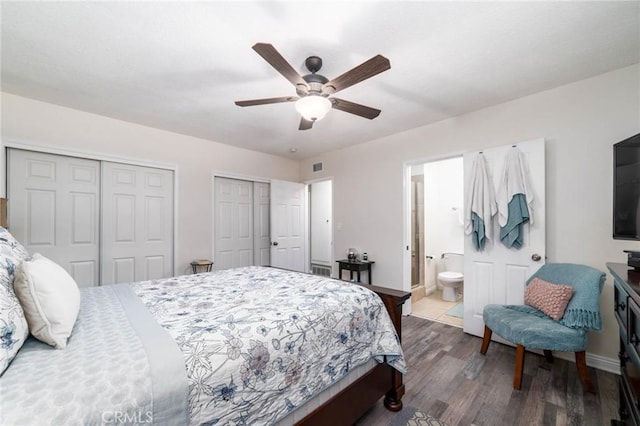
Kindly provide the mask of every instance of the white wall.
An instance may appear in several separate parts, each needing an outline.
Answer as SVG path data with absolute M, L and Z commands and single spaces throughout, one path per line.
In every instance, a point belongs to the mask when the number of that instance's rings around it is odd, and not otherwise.
M 1 105 L 1 128 L 0 151 L 4 154 L 4 146 L 7 142 L 43 145 L 59 149 L 131 159 L 137 161 L 177 165 L 177 199 L 178 266 L 177 273 L 185 273 L 189 271 L 188 263 L 193 259 L 211 258 L 212 212 L 212 171 L 225 172 L 249 176 L 294 181 L 299 181 L 299 163 L 295 161 L 170 132 L 151 128 L 21 97 L 2 92 Z M 0 195 L 6 194 L 4 158 L 0 158 Z
M 311 163 L 324 161 L 324 174 L 333 178 L 334 204 L 334 253 L 342 253 L 350 246 L 366 248 L 372 260 L 376 261 L 374 275 L 376 284 L 399 289 L 403 287 L 403 255 L 406 244 L 403 228 L 404 163 L 448 157 L 465 151 L 545 137 L 547 156 L 547 260 L 583 263 L 607 271 L 605 262 L 626 262 L 623 249 L 640 250 L 640 242 L 612 240 L 612 144 L 640 132 L 640 67 L 635 65 L 595 77 L 480 110 L 475 112 L 302 161 L 303 179 L 310 179 Z M 613 291 L 610 275 L 601 299 L 605 330 L 590 335 L 588 352 L 614 359 L 617 352 L 617 326 L 612 312 Z M 385 120 L 384 111 L 377 120 Z
M 462 211 L 464 190 L 463 177 L 463 164 L 462 157 L 457 157 L 424 164 L 425 230 L 425 254 L 433 256 L 433 260 L 427 262 L 429 272 L 425 284 L 427 288 L 436 286 L 436 273 L 444 270 L 443 260 L 441 258 L 442 253 L 464 253 L 464 227 L 459 221 Z

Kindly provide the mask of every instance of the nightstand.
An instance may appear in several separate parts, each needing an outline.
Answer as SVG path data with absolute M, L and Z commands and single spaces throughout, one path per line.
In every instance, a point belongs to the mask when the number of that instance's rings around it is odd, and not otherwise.
M 198 273 L 209 272 L 210 272 L 212 268 L 213 262 L 207 259 L 198 259 L 200 260 L 195 260 L 190 263 L 194 274 Z
M 339 279 L 342 279 L 342 273 L 344 269 L 350 272 L 350 280 L 353 281 L 354 272 L 358 273 L 357 274 L 357 282 L 361 282 L 361 272 L 367 272 L 368 283 L 371 284 L 372 282 L 372 271 L 371 273 L 372 265 L 376 262 L 372 261 L 362 261 L 358 260 L 354 261 L 350 261 L 347 259 L 343 259 L 335 261 L 339 264 Z

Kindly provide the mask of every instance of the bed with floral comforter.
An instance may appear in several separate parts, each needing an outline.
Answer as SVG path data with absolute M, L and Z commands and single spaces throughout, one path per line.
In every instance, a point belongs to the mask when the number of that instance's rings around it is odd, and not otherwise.
M 354 368 L 374 358 L 404 373 L 406 368 L 400 343 L 388 314 L 379 296 L 361 286 L 323 277 L 264 267 L 246 267 L 216 272 L 136 283 L 131 286 L 155 318 L 171 335 L 183 353 L 188 380 L 188 395 L 191 424 L 273 424 L 339 380 Z
M 58 350 L 30 336 L 0 377 L 0 424 L 96 424 L 213 425 L 274 424 L 304 417 L 297 409 L 334 384 L 353 371 L 368 370 L 372 359 L 389 364 L 381 374 L 391 379 L 393 368 L 403 374 L 406 368 L 398 336 L 381 298 L 363 286 L 327 278 L 271 268 L 248 267 L 210 273 L 82 289 L 80 311 L 66 348 Z M 404 390 L 400 383 L 393 381 L 392 397 L 400 397 Z M 346 397 L 343 403 L 353 406 L 355 400 Z

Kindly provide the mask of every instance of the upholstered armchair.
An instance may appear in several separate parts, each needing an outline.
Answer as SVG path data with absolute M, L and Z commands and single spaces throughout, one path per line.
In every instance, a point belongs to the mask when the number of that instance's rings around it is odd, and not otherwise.
M 595 389 L 589 378 L 585 354 L 587 343 L 587 333 L 591 330 L 601 330 L 600 297 L 605 278 L 605 273 L 586 265 L 551 263 L 543 266 L 528 280 L 525 292 L 525 305 L 486 305 L 482 313 L 485 325 L 484 336 L 480 352 L 486 354 L 493 332 L 516 345 L 516 360 L 513 386 L 516 390 L 521 388 L 525 354 L 525 349 L 541 349 L 549 363 L 553 360 L 552 351 L 560 351 L 575 352 L 575 359 L 580 379 L 588 392 L 595 393 Z

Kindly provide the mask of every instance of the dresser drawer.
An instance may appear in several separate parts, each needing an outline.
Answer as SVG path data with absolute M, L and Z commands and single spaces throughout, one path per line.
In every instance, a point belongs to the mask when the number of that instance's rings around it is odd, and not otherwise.
M 623 290 L 616 280 L 614 283 L 614 314 L 619 326 L 619 330 L 620 336 L 626 345 L 628 342 L 628 318 L 629 320 L 628 310 L 629 298 L 627 292 Z
M 624 424 L 633 425 L 638 425 L 640 416 L 637 398 L 637 389 L 633 389 L 638 386 L 638 371 L 627 363 L 627 366 L 632 368 L 623 368 L 623 373 L 619 379 L 619 388 L 620 408 L 622 412 L 620 414 L 624 421 Z
M 635 366 L 640 366 L 640 307 L 630 298 L 626 299 L 628 303 L 627 307 L 628 311 L 628 339 L 626 344 L 627 348 L 627 353 L 631 359 L 631 361 Z

